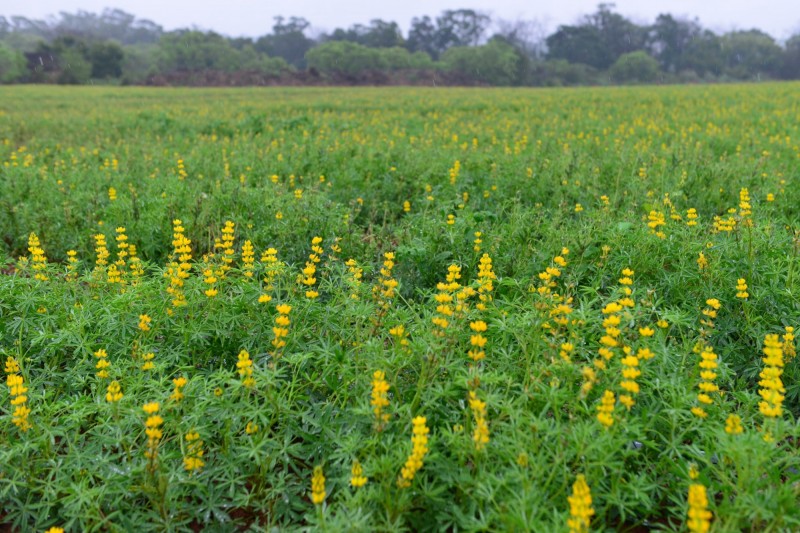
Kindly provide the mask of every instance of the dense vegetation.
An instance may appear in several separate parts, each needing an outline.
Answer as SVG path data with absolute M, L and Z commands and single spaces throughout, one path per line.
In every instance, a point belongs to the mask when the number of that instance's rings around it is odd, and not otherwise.
M 797 185 L 800 154 L 800 102 L 796 83 L 690 87 L 561 89 L 184 89 L 0 87 L 0 366 L 0 522 L 21 530 L 228 530 L 235 527 L 368 531 L 409 530 L 622 530 L 761 531 L 798 530 L 800 391 L 794 334 L 800 320 L 800 196 Z
M 613 4 L 600 4 L 595 12 L 548 35 L 540 22 L 496 20 L 471 9 L 446 10 L 436 17 L 414 17 L 405 36 L 396 22 L 379 19 L 312 37 L 310 22 L 300 17 L 277 17 L 270 33 L 257 38 L 227 37 L 215 33 L 188 29 L 166 32 L 156 24 L 116 9 L 101 13 L 64 13 L 46 20 L 30 20 L 23 17 L 0 18 L 0 83 L 20 82 L 80 84 L 101 83 L 194 85 L 333 84 L 387 84 L 540 86 L 651 83 L 686 83 L 745 80 L 800 79 L 800 34 L 780 43 L 759 29 L 739 30 L 718 34 L 702 26 L 699 21 L 661 14 L 651 24 L 639 25 L 613 10 Z

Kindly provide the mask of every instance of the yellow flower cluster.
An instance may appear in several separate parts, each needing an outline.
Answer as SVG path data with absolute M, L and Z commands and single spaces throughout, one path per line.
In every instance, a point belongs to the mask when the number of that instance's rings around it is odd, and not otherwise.
M 759 375 L 760 379 L 759 384 L 760 388 L 758 392 L 762 400 L 759 404 L 759 410 L 765 418 L 776 418 L 781 416 L 785 390 L 781 379 L 784 364 L 783 357 L 783 346 L 777 334 L 767 334 L 765 338 L 763 351 L 764 355 L 763 360 L 765 367 Z
M 176 402 L 180 402 L 185 396 L 183 392 L 183 388 L 185 387 L 188 382 L 187 377 L 181 376 L 172 380 L 174 387 L 173 391 L 170 397 L 170 399 Z
M 352 291 L 350 295 L 350 299 L 359 300 L 359 287 L 362 285 L 363 269 L 359 267 L 355 259 L 350 258 L 345 262 L 350 276 L 350 282 L 352 286 Z
M 666 235 L 660 228 L 666 224 L 665 220 L 665 216 L 663 212 L 655 210 L 651 210 L 648 215 L 648 221 L 647 225 L 651 233 L 662 239 L 666 239 Z
M 570 533 L 587 533 L 589 529 L 591 518 L 595 513 L 592 504 L 592 499 L 590 489 L 583 474 L 578 474 L 572 488 L 572 494 L 568 498 L 570 509 L 570 517 L 567 522 Z
M 117 199 L 117 192 L 115 188 L 113 187 L 109 187 L 108 192 L 108 196 L 110 201 L 116 201 Z
M 449 324 L 449 319 L 454 315 L 454 298 L 453 293 L 462 287 L 458 281 L 461 277 L 461 268 L 454 264 L 448 267 L 448 274 L 446 278 L 446 283 L 440 282 L 437 285 L 438 294 L 434 298 L 437 303 L 436 311 L 437 315 L 432 318 L 432 322 L 438 328 L 433 334 L 442 337 Z
M 584 380 L 580 390 L 580 397 L 585 398 L 591 390 L 597 381 L 597 374 L 593 368 L 589 366 L 584 366 L 581 370 L 582 376 Z
M 306 297 L 313 300 L 319 296 L 319 294 L 313 287 L 317 280 L 314 276 L 316 275 L 317 265 L 321 260 L 321 256 L 324 250 L 320 245 L 322 242 L 322 238 L 318 237 L 313 237 L 311 243 L 311 252 L 303 270 L 302 271 L 301 283 L 306 286 L 307 289 L 305 293 Z
M 117 227 L 115 230 L 116 235 L 117 255 L 117 260 L 113 263 L 119 272 L 120 277 L 124 276 L 127 259 L 129 255 L 129 250 L 130 244 L 127 242 L 128 238 L 126 234 L 126 229 L 123 227 Z M 124 284 L 124 280 L 120 280 L 120 284 Z
M 711 405 L 713 401 L 711 394 L 718 392 L 719 388 L 714 382 L 718 376 L 715 371 L 718 367 L 717 361 L 718 357 L 710 346 L 705 346 L 700 351 L 700 360 L 699 364 L 700 370 L 700 380 L 698 387 L 700 391 L 697 395 L 698 402 L 704 405 Z M 699 405 L 691 409 L 692 413 L 701 418 L 706 418 L 708 415 L 703 406 Z
M 736 291 L 737 289 L 736 297 L 742 299 L 747 299 L 749 296 L 748 290 L 748 286 L 744 278 L 740 278 L 737 280 Z
M 148 438 L 147 447 L 145 452 L 145 456 L 148 460 L 148 471 L 152 473 L 155 469 L 158 452 L 158 446 L 163 434 L 161 427 L 163 424 L 163 418 L 157 414 L 161 405 L 157 402 L 151 402 L 143 405 L 142 409 L 148 416 L 145 422 L 145 432 Z
M 153 360 L 156 355 L 152 352 L 148 352 L 143 355 L 141 359 L 145 362 L 141 367 L 141 371 L 148 371 L 153 369 L 155 365 L 154 366 Z
M 78 264 L 77 253 L 75 250 L 67 250 L 67 272 L 66 281 L 73 282 L 77 280 L 78 273 L 77 268 Z
M 727 416 L 725 428 L 726 433 L 733 435 L 737 435 L 743 433 L 743 428 L 741 422 L 741 416 L 734 414 Z
M 106 239 L 104 234 L 97 234 L 94 236 L 95 242 L 96 264 L 94 272 L 98 274 L 104 272 L 108 263 L 108 259 L 110 256 L 107 246 Z
M 469 358 L 476 363 L 483 359 L 486 355 L 484 350 L 488 339 L 481 334 L 487 331 L 487 324 L 482 320 L 477 320 L 470 323 L 470 328 L 474 333 L 470 338 L 470 342 L 471 348 L 468 353 Z
M 423 465 L 423 460 L 428 451 L 428 441 L 429 429 L 426 425 L 426 417 L 418 416 L 412 420 L 413 427 L 411 440 L 413 445 L 412 452 L 407 459 L 402 469 L 396 485 L 400 488 L 405 488 L 410 487 L 416 473 Z
M 478 231 L 474 232 L 474 233 L 473 250 L 477 253 L 481 251 L 481 245 L 483 241 L 482 238 L 482 232 Z
M 639 368 L 639 358 L 633 354 L 631 349 L 627 346 L 623 348 L 626 355 L 621 359 L 622 369 L 622 375 L 623 379 L 620 383 L 620 387 L 627 393 L 620 394 L 619 400 L 629 411 L 635 404 L 634 396 L 638 394 L 640 390 L 639 384 L 635 381 L 641 374 Z
M 601 424 L 607 428 L 610 428 L 614 422 L 613 413 L 616 401 L 614 393 L 609 390 L 605 390 L 600 403 L 597 407 L 598 414 L 597 415 L 597 419 Z
M 700 331 L 701 337 L 708 337 L 714 328 L 714 321 L 717 317 L 717 313 L 721 307 L 721 304 L 718 299 L 714 298 L 706 299 L 706 307 L 702 311 L 702 315 L 706 318 L 701 318 L 700 324 L 705 327 Z
M 707 259 L 703 252 L 699 252 L 698 257 L 696 261 L 699 270 L 702 271 L 707 269 L 709 264 Z
M 40 242 L 36 234 L 32 232 L 29 236 L 28 241 L 28 250 L 31 255 L 31 262 L 32 268 L 35 273 L 34 278 L 41 281 L 46 281 L 49 279 L 45 272 L 47 267 L 47 261 L 44 250 L 40 247 Z
M 614 354 L 613 349 L 620 345 L 619 339 L 622 333 L 619 327 L 621 323 L 621 315 L 624 308 L 619 302 L 611 302 L 605 306 L 602 310 L 604 317 L 602 324 L 606 333 L 600 339 L 601 346 L 598 349 L 598 354 L 602 357 L 594 360 L 594 365 L 599 369 L 604 371 L 607 367 L 607 362 L 611 360 Z
M 389 402 L 387 395 L 389 389 L 389 385 L 385 378 L 385 372 L 377 370 L 373 373 L 372 386 L 372 390 L 370 404 L 372 406 L 375 417 L 375 422 L 374 426 L 377 431 L 381 432 L 391 416 L 384 412 L 384 408 L 389 407 Z
M 276 359 L 280 357 L 283 349 L 286 345 L 285 340 L 289 333 L 289 329 L 288 328 L 290 324 L 289 314 L 292 308 L 292 307 L 286 304 L 280 304 L 276 306 L 278 314 L 275 318 L 275 324 L 273 327 L 274 338 L 271 342 L 274 350 L 273 353 L 273 358 Z
M 486 310 L 486 304 L 492 301 L 492 293 L 494 289 L 494 282 L 497 278 L 493 271 L 492 258 L 485 252 L 479 260 L 477 279 L 479 284 L 477 291 L 480 302 L 475 306 L 482 311 Z
M 395 254 L 392 252 L 385 252 L 382 266 L 379 272 L 379 283 L 372 289 L 380 309 L 379 313 L 383 314 L 387 311 L 395 295 L 395 291 L 398 285 L 397 280 L 392 277 L 392 271 L 395 265 Z
M 730 233 L 735 229 L 737 223 L 735 218 L 731 215 L 726 218 L 715 216 L 713 220 L 714 223 L 713 228 L 713 233 L 717 233 L 721 232 Z
M 750 198 L 749 192 L 747 188 L 741 188 L 739 194 L 740 199 L 739 208 L 739 216 L 741 217 L 743 225 L 747 226 L 752 224 L 752 220 L 748 218 L 752 215 L 751 207 Z
M 138 280 L 144 275 L 144 268 L 141 260 L 137 255 L 137 247 L 133 244 L 129 244 L 127 249 L 128 251 L 128 265 L 131 278 L 131 284 L 134 285 L 138 284 Z
M 196 431 L 190 431 L 184 436 L 187 444 L 186 454 L 184 458 L 184 469 L 191 473 L 197 471 L 202 468 L 205 464 L 202 459 L 204 452 L 203 447 L 203 442 Z
M 550 295 L 556 286 L 556 279 L 560 277 L 562 273 L 560 269 L 564 267 L 568 264 L 565 258 L 569 253 L 568 248 L 562 248 L 561 253 L 553 258 L 553 263 L 537 275 L 541 283 L 536 289 L 536 292 L 543 296 Z
M 180 219 L 175 219 L 173 222 L 173 249 L 172 260 L 165 275 L 170 279 L 170 284 L 166 291 L 172 298 L 172 307 L 178 307 L 186 305 L 187 303 L 183 289 L 185 280 L 189 278 L 189 272 L 191 268 L 190 262 L 192 258 L 191 242 L 185 235 L 185 230 Z
M 407 338 L 408 334 L 406 331 L 404 326 L 401 324 L 396 326 L 389 329 L 389 333 L 392 337 L 396 339 L 397 344 L 406 351 L 408 351 L 409 342 Z
M 469 391 L 469 406 L 473 414 L 474 421 L 473 442 L 476 450 L 481 451 L 490 440 L 488 424 L 486 418 L 486 403 L 480 400 L 475 391 Z
M 212 268 L 208 268 L 203 271 L 203 282 L 209 287 L 203 292 L 208 298 L 212 298 L 218 295 L 218 289 L 215 288 L 218 281 L 218 279 L 215 275 L 215 273 Z
M 316 505 L 322 504 L 326 496 L 325 483 L 326 480 L 323 474 L 322 466 L 316 466 L 313 471 L 312 482 L 311 500 Z
M 254 248 L 250 240 L 246 240 L 242 248 L 242 267 L 243 275 L 249 278 L 252 278 L 254 273 L 254 268 L 255 255 Z
M 146 332 L 150 331 L 151 327 L 152 319 L 146 314 L 140 314 L 139 317 L 139 322 L 138 327 L 141 331 Z
M 28 419 L 30 413 L 30 409 L 27 405 L 28 398 L 26 394 L 28 390 L 24 383 L 24 377 L 21 375 L 19 363 L 14 358 L 9 356 L 6 361 L 4 370 L 7 375 L 6 382 L 11 399 L 10 403 L 14 410 L 12 414 L 12 423 L 19 428 L 20 431 L 27 432 L 31 425 Z
M 243 348 L 238 355 L 238 360 L 236 364 L 238 374 L 242 379 L 243 386 L 249 389 L 255 385 L 255 380 L 253 377 L 253 363 L 248 352 Z
M 461 165 L 459 160 L 456 160 L 453 165 L 448 171 L 450 183 L 451 185 L 455 185 L 458 177 L 459 177 Z
M 363 470 L 362 466 L 358 460 L 354 460 L 351 469 L 351 474 L 350 483 L 352 487 L 357 488 L 363 487 L 367 483 L 368 479 L 367 477 L 363 475 Z
M 113 263 L 108 266 L 107 272 L 107 282 L 110 284 L 123 284 L 122 275 L 118 268 L 116 264 Z
M 176 169 L 177 175 L 179 180 L 182 181 L 188 176 L 188 174 L 185 169 L 185 165 L 183 159 L 179 159 L 177 160 Z
M 263 292 L 259 299 L 259 303 L 269 303 L 273 298 L 267 294 L 268 291 L 272 291 L 274 288 L 274 282 L 281 270 L 281 265 L 278 260 L 277 256 L 278 252 L 275 248 L 271 247 L 264 251 L 261 257 L 261 261 L 265 268 Z
M 99 349 L 93 354 L 98 360 L 95 366 L 97 370 L 96 376 L 101 379 L 105 379 L 109 377 L 108 369 L 111 365 L 107 358 L 108 355 L 105 349 Z
M 687 217 L 687 223 L 686 221 L 687 226 L 692 227 L 696 226 L 698 222 L 697 223 L 698 216 L 697 212 L 695 208 L 690 208 L 687 212 L 686 219 Z
M 114 380 L 110 382 L 107 388 L 107 392 L 105 397 L 107 402 L 112 403 L 118 402 L 122 399 L 123 395 L 121 388 L 118 381 Z
M 235 223 L 229 220 L 224 223 L 224 227 L 221 229 L 222 235 L 221 240 L 217 239 L 214 244 L 214 249 L 222 249 L 222 255 L 221 259 L 222 263 L 218 272 L 220 279 L 224 280 L 233 262 L 235 253 L 234 248 L 234 243 Z
M 686 525 L 688 530 L 693 533 L 706 533 L 709 531 L 712 514 L 708 509 L 708 501 L 706 489 L 702 484 L 695 483 L 689 486 L 688 501 L 688 519 Z
M 796 349 L 794 341 L 795 340 L 794 331 L 794 327 L 790 326 L 786 326 L 784 335 L 782 337 L 783 352 L 784 360 L 790 360 L 796 357 Z

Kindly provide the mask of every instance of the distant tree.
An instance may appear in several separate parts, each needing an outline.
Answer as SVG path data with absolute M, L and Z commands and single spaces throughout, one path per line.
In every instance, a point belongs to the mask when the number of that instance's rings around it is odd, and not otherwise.
M 514 85 L 518 79 L 518 59 L 513 47 L 499 39 L 495 39 L 484 45 L 471 47 L 461 46 L 448 49 L 441 58 L 446 70 L 457 73 L 467 79 L 487 84 L 503 86 Z
M 262 37 L 255 42 L 255 50 L 270 56 L 283 58 L 288 63 L 297 68 L 305 68 L 306 64 L 305 55 L 315 43 L 304 34 L 310 25 L 306 19 L 298 17 L 291 17 L 287 20 L 282 17 L 275 17 L 275 22 L 272 29 L 274 33 Z
M 308 67 L 325 74 L 343 75 L 352 78 L 360 76 L 368 72 L 386 70 L 388 66 L 386 60 L 382 56 L 379 49 L 371 48 L 349 41 L 330 41 L 317 46 L 308 51 L 306 58 Z
M 125 47 L 125 54 L 121 65 L 122 71 L 122 83 L 129 84 L 143 83 L 151 76 L 157 73 L 157 62 L 159 49 L 157 45 L 153 44 L 141 44 L 137 45 L 130 45 Z
M 430 56 L 423 52 L 418 52 L 410 53 L 407 49 L 399 47 L 393 47 L 389 48 L 382 48 L 378 50 L 382 62 L 388 70 L 394 71 L 401 70 L 426 70 L 434 68 L 434 64 Z
M 123 48 L 118 43 L 111 41 L 105 42 L 96 42 L 91 45 L 88 50 L 87 56 L 91 64 L 91 77 L 100 79 L 113 78 L 119 78 L 122 74 L 122 62 L 124 58 Z
M 646 41 L 646 29 L 635 24 L 621 15 L 612 11 L 614 4 L 600 4 L 596 13 L 584 17 L 583 23 L 573 26 L 560 26 L 558 30 L 547 38 L 548 57 L 552 59 L 564 59 L 570 62 L 587 64 L 598 69 L 607 69 L 623 54 L 643 49 Z
M 438 49 L 443 51 L 456 46 L 475 46 L 479 44 L 485 35 L 491 23 L 490 16 L 470 9 L 459 9 L 457 10 L 445 10 L 436 20 L 437 25 L 436 36 Z
M 4 45 L 0 42 L 0 83 L 10 83 L 18 80 L 24 75 L 26 62 L 24 55 L 20 52 Z
M 667 72 L 676 72 L 680 69 L 682 58 L 687 51 L 694 39 L 701 35 L 703 30 L 698 21 L 675 19 L 671 14 L 660 14 L 653 25 L 649 29 L 647 36 L 647 46 L 650 52 L 659 62 L 663 70 Z
M 625 54 L 619 57 L 609 70 L 612 81 L 616 82 L 631 83 L 651 83 L 658 79 L 660 72 L 658 61 L 643 51 L 637 51 Z
M 537 58 L 543 55 L 546 48 L 545 41 L 546 33 L 544 25 L 541 21 L 535 20 L 508 20 L 500 19 L 495 21 L 496 31 L 492 38 L 501 38 L 506 42 L 530 58 Z
M 800 79 L 800 33 L 793 36 L 786 42 L 782 58 L 782 61 L 780 69 L 780 76 L 784 79 Z
M 390 22 L 379 19 L 372 19 L 370 24 L 362 29 L 360 43 L 370 47 L 389 48 L 402 46 L 404 41 L 401 30 L 396 22 Z
M 90 80 L 92 71 L 92 66 L 90 62 L 86 57 L 84 52 L 77 47 L 69 47 L 60 51 L 58 57 L 58 63 L 61 71 L 57 78 L 57 82 L 61 84 L 85 84 Z
M 679 70 L 687 71 L 691 71 L 702 77 L 721 75 L 725 64 L 725 60 L 722 51 L 722 46 L 719 37 L 709 30 L 705 30 L 693 38 L 687 45 L 683 53 L 679 62 Z
M 240 69 L 239 54 L 224 37 L 213 32 L 204 33 L 199 31 L 180 31 L 164 35 L 158 43 L 159 49 L 158 67 L 162 72 L 175 71 L 190 71 L 217 70 L 231 72 Z
M 412 52 L 424 52 L 434 59 L 437 59 L 442 50 L 439 48 L 436 25 L 427 15 L 422 17 L 412 19 L 406 43 L 406 48 Z
M 287 71 L 293 69 L 283 58 L 277 57 L 270 57 L 255 50 L 254 46 L 248 45 L 240 49 L 238 62 L 240 69 L 248 71 L 254 71 L 267 76 L 278 76 Z
M 355 24 L 346 30 L 338 28 L 329 35 L 325 36 L 324 40 L 329 41 L 348 41 L 375 48 L 387 48 L 399 46 L 403 45 L 403 39 L 401 30 L 396 22 L 389 22 L 378 19 L 374 19 L 367 25 Z
M 722 52 L 725 62 L 725 72 L 732 77 L 739 79 L 746 79 L 778 76 L 782 60 L 782 50 L 771 36 L 757 29 L 745 31 L 736 31 L 725 34 L 720 38 Z
M 123 44 L 156 43 L 164 31 L 160 26 L 148 20 L 136 19 L 136 16 L 119 9 L 105 9 L 100 15 L 80 10 L 75 13 L 61 12 L 55 22 L 50 24 L 51 30 L 55 35 L 70 35 L 83 37 L 92 40 L 99 40 L 103 41 L 113 39 Z
M 531 81 L 532 85 L 545 86 L 557 86 L 590 85 L 598 83 L 598 71 L 592 67 L 582 63 L 569 63 L 568 61 L 559 59 L 560 60 L 548 60 L 534 63 Z

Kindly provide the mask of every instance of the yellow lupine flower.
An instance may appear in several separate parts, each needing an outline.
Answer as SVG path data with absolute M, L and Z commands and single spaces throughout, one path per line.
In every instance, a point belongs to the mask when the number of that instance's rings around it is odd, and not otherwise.
M 570 533 L 587 533 L 589 529 L 591 518 L 595 513 L 592 504 L 591 492 L 583 474 L 578 474 L 572 488 L 572 493 L 568 498 L 570 509 L 570 517 L 567 521 Z

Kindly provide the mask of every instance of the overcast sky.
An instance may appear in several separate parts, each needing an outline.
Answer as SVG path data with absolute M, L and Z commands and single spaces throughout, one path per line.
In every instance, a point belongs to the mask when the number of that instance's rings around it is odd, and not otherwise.
M 233 36 L 259 36 L 270 32 L 273 17 L 278 15 L 306 17 L 317 31 L 329 31 L 337 27 L 347 27 L 355 23 L 365 23 L 374 18 L 396 21 L 406 31 L 413 16 L 427 15 L 434 16 L 446 9 L 471 8 L 489 13 L 493 18 L 516 19 L 535 19 L 545 23 L 549 32 L 555 30 L 559 24 L 572 23 L 581 15 L 595 11 L 599 0 L 540 0 L 536 2 L 516 0 L 406 0 L 399 2 L 368 0 L 296 0 L 280 2 L 265 0 L 230 0 L 207 2 L 192 0 L 109 0 L 56 0 L 1 0 L 0 15 L 20 15 L 32 18 L 42 18 L 61 11 L 74 12 L 78 10 L 100 12 L 106 7 L 116 7 L 164 26 L 166 30 L 194 26 Z M 719 32 L 735 29 L 760 28 L 780 40 L 800 31 L 800 0 L 616 0 L 616 10 L 640 23 L 649 23 L 661 12 L 698 17 L 704 26 Z

